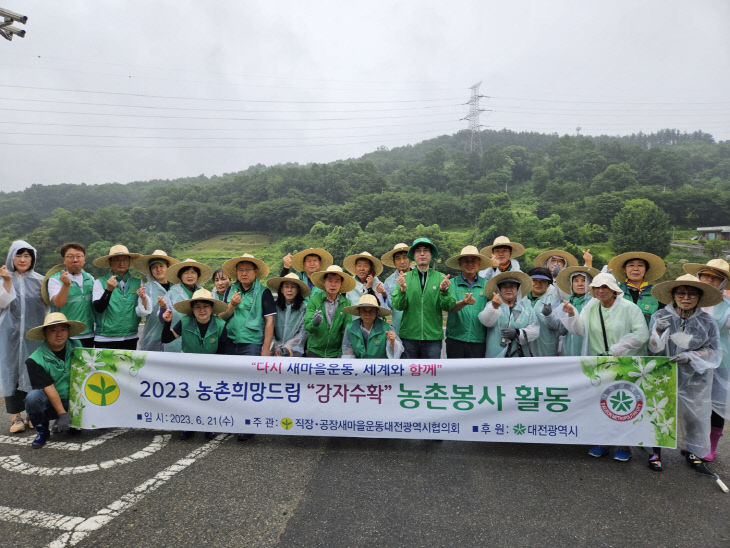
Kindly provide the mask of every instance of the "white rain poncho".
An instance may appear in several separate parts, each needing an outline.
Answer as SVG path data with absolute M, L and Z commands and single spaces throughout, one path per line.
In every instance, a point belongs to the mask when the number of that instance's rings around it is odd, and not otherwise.
M 44 278 L 32 268 L 22 274 L 15 271 L 13 259 L 19 249 L 32 249 L 35 255 L 34 267 L 38 261 L 35 248 L 26 242 L 19 240 L 13 242 L 8 253 L 5 265 L 12 276 L 12 287 L 10 292 L 5 292 L 0 278 L 0 397 L 7 397 L 13 395 L 17 389 L 28 393 L 31 387 L 25 361 L 32 352 L 40 346 L 41 341 L 26 340 L 25 335 L 28 329 L 43 324 L 47 309 L 41 297 L 41 285 Z
M 352 276 L 356 284 L 354 289 L 346 293 L 346 297 L 350 300 L 351 303 L 358 303 L 362 296 L 368 293 L 365 283 L 361 282 L 356 276 Z M 380 282 L 381 283 L 377 276 L 374 276 L 372 288 L 380 306 L 385 306 L 386 297 L 385 297 L 375 289 Z
M 175 303 L 190 299 L 195 291 L 203 287 L 197 284 L 191 293 L 182 283 L 178 283 L 171 286 L 169 290 L 165 295 L 165 300 L 168 308 L 173 311 L 173 316 L 171 324 L 173 327 L 185 316 L 181 314 L 173 307 Z M 172 342 L 164 344 L 163 347 L 165 352 L 182 352 L 182 337 L 179 337 Z
M 642 312 L 634 303 L 623 298 L 621 292 L 616 298 L 613 305 L 607 309 L 601 306 L 601 302 L 595 298 L 586 303 L 580 313 L 571 317 L 566 314 L 560 318 L 568 333 L 584 337 L 581 352 L 582 356 L 602 356 L 606 355 L 621 356 L 637 356 L 646 355 L 649 332 Z M 603 318 L 606 332 L 607 352 L 604 344 L 602 327 L 600 322 L 599 309 Z
M 670 305 L 657 311 L 651 318 L 651 337 L 648 348 L 655 354 L 689 360 L 677 364 L 678 392 L 678 440 L 680 448 L 698 455 L 706 455 L 710 450 L 710 417 L 712 409 L 711 396 L 714 369 L 718 367 L 721 360 L 717 325 L 711 316 L 702 310 L 698 310 L 689 318 L 685 320 L 679 317 L 673 306 Z M 669 320 L 669 325 L 659 337 L 655 327 L 657 322 Z
M 387 293 L 387 297 L 385 305 L 387 307 L 392 311 L 391 321 L 393 328 L 398 336 L 403 313 L 403 311 L 395 309 L 392 303 L 391 297 L 397 286 L 397 279 L 400 273 L 396 270 L 385 280 L 384 285 Z
M 727 420 L 730 420 L 730 300 L 726 296 L 722 302 L 712 307 L 705 308 L 704 310 L 711 314 L 717 325 L 722 359 L 717 369 L 713 370 L 712 401 L 713 411 Z
M 531 305 L 523 302 L 519 295 L 516 304 L 511 308 L 506 304 L 502 303 L 499 309 L 494 309 L 490 300 L 478 316 L 480 321 L 487 327 L 486 348 L 486 358 L 495 358 L 515 355 L 518 351 L 516 340 L 506 346 L 501 346 L 501 329 L 509 327 L 520 330 L 519 341 L 525 355 L 528 355 L 529 343 L 538 338 L 540 331 L 537 318 Z
M 141 337 L 140 346 L 141 350 L 150 351 L 163 351 L 163 343 L 161 342 L 162 324 L 159 318 L 159 307 L 157 303 L 159 296 L 166 296 L 167 290 L 151 276 L 148 276 L 148 280 L 145 284 L 145 292 L 152 307 L 152 313 L 146 317 L 143 332 Z
M 532 307 L 536 317 L 539 327 L 539 336 L 533 341 L 529 345 L 534 356 L 554 356 L 558 355 L 558 342 L 559 332 L 562 325 L 558 316 L 559 310 L 562 304 L 555 296 L 546 291 L 546 293 L 540 296 L 533 304 L 529 297 L 524 297 L 522 301 L 526 307 Z M 549 303 L 552 307 L 552 313 L 546 317 L 543 313 L 543 307 Z
M 497 268 L 493 267 L 489 267 L 486 269 L 480 270 L 478 273 L 479 276 L 488 280 L 502 272 Z M 521 271 L 520 264 L 516 259 L 510 259 L 511 266 L 509 271 Z
M 307 305 L 306 299 L 297 310 L 294 310 L 291 304 L 286 304 L 283 310 L 277 306 L 277 311 L 274 321 L 274 342 L 273 351 L 279 350 L 284 347 L 289 347 L 296 357 L 304 355 L 304 350 L 308 333 L 304 326 L 304 321 Z

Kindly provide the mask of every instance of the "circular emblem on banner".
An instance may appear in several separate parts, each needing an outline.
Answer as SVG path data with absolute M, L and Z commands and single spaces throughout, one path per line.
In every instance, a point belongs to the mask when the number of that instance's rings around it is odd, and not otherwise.
M 613 420 L 621 422 L 632 420 L 640 414 L 643 408 L 645 400 L 644 394 L 635 384 L 625 381 L 618 381 L 605 388 L 601 394 L 600 401 L 600 405 L 602 410 L 607 416 Z
M 94 372 L 86 380 L 84 386 L 84 393 L 87 400 L 94 405 L 103 406 L 111 405 L 119 398 L 120 392 L 118 384 L 112 376 L 103 372 Z
M 286 430 L 288 430 L 292 428 L 294 424 L 291 418 L 282 418 L 280 422 L 281 426 Z

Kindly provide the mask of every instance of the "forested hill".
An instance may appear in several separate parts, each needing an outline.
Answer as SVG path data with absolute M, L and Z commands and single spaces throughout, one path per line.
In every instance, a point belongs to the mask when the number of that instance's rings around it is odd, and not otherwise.
M 699 132 L 689 134 L 671 130 L 618 138 L 518 133 L 504 130 L 481 132 L 482 153 L 466 152 L 471 136 L 466 132 L 436 138 L 411 146 L 377 150 L 360 158 L 326 164 L 258 166 L 236 173 L 124 184 L 32 186 L 24 191 L 0 194 L 0 247 L 5 250 L 13 239 L 24 238 L 40 249 L 41 267 L 56 263 L 55 251 L 63 241 L 75 240 L 90 244 L 89 257 L 104 255 L 111 244 L 120 242 L 145 253 L 157 248 L 170 250 L 221 232 L 251 231 L 290 238 L 287 246 L 327 245 L 339 260 L 344 254 L 365 249 L 380 254 L 417 233 L 428 234 L 441 241 L 447 253 L 463 242 L 483 245 L 502 233 L 534 250 L 560 246 L 578 253 L 579 247 L 604 243 L 617 252 L 628 246 L 667 255 L 669 227 L 730 224 L 730 142 L 716 143 L 710 135 Z M 463 237 L 450 240 L 440 233 L 445 230 L 460 230 Z

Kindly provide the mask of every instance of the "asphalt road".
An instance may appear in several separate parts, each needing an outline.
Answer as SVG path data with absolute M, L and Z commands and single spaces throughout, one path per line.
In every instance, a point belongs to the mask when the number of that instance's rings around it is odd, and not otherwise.
M 185 546 L 189 545 L 266 546 L 592 546 L 730 546 L 730 494 L 723 494 L 711 479 L 692 470 L 677 451 L 665 450 L 665 472 L 650 472 L 643 452 L 637 449 L 629 463 L 587 457 L 583 446 L 538 445 L 344 438 L 257 436 L 245 443 L 225 434 L 206 442 L 201 433 L 184 442 L 166 432 L 135 430 L 109 430 L 55 436 L 46 448 L 34 451 L 28 446 L 33 434 L 0 435 L 0 537 L 2 546 Z M 712 467 L 730 484 L 730 439 L 722 438 L 720 456 Z

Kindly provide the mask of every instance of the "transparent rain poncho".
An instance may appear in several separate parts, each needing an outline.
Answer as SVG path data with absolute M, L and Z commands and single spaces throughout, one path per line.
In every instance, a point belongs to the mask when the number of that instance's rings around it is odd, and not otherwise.
M 152 307 L 152 313 L 146 317 L 143 331 L 141 336 L 140 345 L 141 349 L 147 351 L 163 351 L 163 344 L 161 341 L 161 336 L 163 327 L 159 317 L 159 307 L 157 303 L 160 296 L 165 296 L 167 291 L 153 276 L 149 275 L 145 284 L 145 292 Z
M 503 302 L 498 309 L 493 308 L 491 300 L 487 302 L 486 306 L 478 315 L 480 322 L 487 327 L 486 348 L 486 358 L 496 358 L 514 355 L 517 350 L 517 339 L 507 346 L 502 346 L 501 328 L 514 328 L 520 330 L 519 343 L 526 355 L 529 351 L 530 343 L 539 337 L 540 329 L 535 312 L 530 304 L 523 301 L 522 292 L 518 291 L 515 305 L 511 308 Z
M 491 266 L 487 268 L 479 271 L 478 274 L 479 276 L 488 280 L 502 272 L 497 268 Z M 520 262 L 515 259 L 510 259 L 510 265 L 511 263 L 510 271 L 521 271 Z
M 171 325 L 174 326 L 185 316 L 181 314 L 174 308 L 174 304 L 186 300 L 191 299 L 194 292 L 203 287 L 196 283 L 192 292 L 182 283 L 178 283 L 171 286 L 165 297 L 166 304 L 168 309 L 172 310 L 173 314 Z M 165 352 L 182 352 L 182 337 L 179 337 L 172 342 L 164 344 L 163 347 Z
M 12 396 L 16 389 L 27 392 L 31 389 L 25 361 L 32 352 L 40 346 L 41 341 L 26 340 L 25 335 L 28 329 L 43 324 L 47 309 L 41 297 L 41 287 L 43 276 L 35 272 L 33 267 L 21 275 L 13 267 L 13 259 L 19 249 L 32 249 L 36 257 L 34 265 L 39 261 L 35 249 L 27 242 L 19 240 L 12 243 L 6 259 L 5 266 L 12 276 L 12 287 L 10 292 L 5 292 L 0 278 L 0 397 Z
M 539 325 L 539 336 L 529 344 L 534 356 L 556 356 L 558 353 L 558 341 L 561 325 L 559 318 L 559 310 L 562 304 L 556 296 L 547 291 L 535 301 L 534 306 L 528 297 L 524 297 L 522 301 L 526 307 L 532 307 Z M 552 313 L 546 317 L 543 313 L 543 309 L 546 304 L 550 304 L 552 308 Z
M 304 326 L 304 320 L 307 306 L 305 300 L 298 309 L 294 310 L 291 304 L 285 304 L 284 309 L 277 307 L 277 312 L 274 321 L 274 351 L 279 350 L 284 347 L 289 347 L 295 356 L 302 356 L 304 353 L 305 346 L 308 333 Z
M 710 452 L 710 417 L 712 409 L 711 394 L 714 370 L 720 365 L 721 356 L 717 325 L 711 316 L 698 308 L 689 319 L 681 319 L 671 304 L 653 314 L 650 324 L 651 335 L 648 347 L 652 353 L 677 359 L 678 395 L 678 443 L 680 448 L 702 456 Z M 668 327 L 659 335 L 656 329 L 657 322 L 662 323 L 668 322 Z
M 592 298 L 591 294 L 586 293 L 582 295 L 578 295 L 572 292 L 573 282 L 574 278 L 578 276 L 586 278 L 586 290 L 592 278 L 589 274 L 582 272 L 575 272 L 570 277 L 570 282 L 571 294 L 564 299 L 561 299 L 557 310 L 558 318 L 561 322 L 560 331 L 560 354 L 564 356 L 578 356 L 582 355 L 583 349 L 583 337 L 569 332 L 563 324 L 561 320 L 568 315 L 562 310 L 562 300 L 566 300 L 580 313 L 585 306 Z M 565 293 L 556 286 L 560 294 Z
M 713 371 L 712 400 L 713 411 L 727 420 L 730 420 L 730 300 L 726 296 L 722 302 L 712 307 L 705 308 L 704 310 L 711 314 L 718 327 L 720 346 L 722 358 L 718 368 Z

